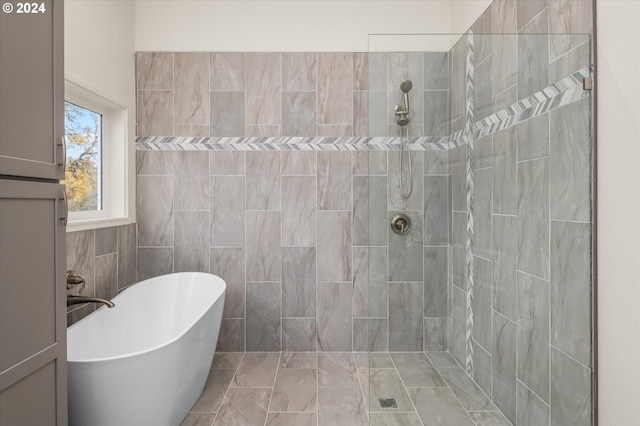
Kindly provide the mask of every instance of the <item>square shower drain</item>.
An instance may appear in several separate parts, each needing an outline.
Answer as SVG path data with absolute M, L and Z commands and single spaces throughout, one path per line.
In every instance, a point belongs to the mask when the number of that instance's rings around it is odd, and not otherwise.
M 394 398 L 379 398 L 379 401 L 381 408 L 398 408 L 396 401 Z

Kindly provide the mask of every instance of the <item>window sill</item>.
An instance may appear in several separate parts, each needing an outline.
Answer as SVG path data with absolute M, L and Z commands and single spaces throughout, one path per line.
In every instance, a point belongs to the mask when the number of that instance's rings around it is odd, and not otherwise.
M 126 217 L 124 218 L 105 218 L 93 219 L 79 220 L 71 222 L 71 221 L 67 224 L 66 231 L 67 233 L 87 230 L 92 230 L 110 227 L 126 225 L 130 224 L 135 223 L 135 219 Z

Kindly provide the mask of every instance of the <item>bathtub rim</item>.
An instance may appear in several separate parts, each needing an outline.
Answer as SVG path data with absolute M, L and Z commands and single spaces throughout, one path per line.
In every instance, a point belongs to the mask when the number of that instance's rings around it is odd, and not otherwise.
M 214 274 L 203 272 L 177 272 L 149 278 L 131 285 L 124 289 L 111 300 L 116 301 L 122 294 L 139 285 L 158 278 L 163 277 L 179 275 L 202 275 L 211 276 L 217 278 L 223 285 L 220 295 L 203 313 L 188 324 L 183 331 L 172 338 L 160 344 L 141 350 L 115 356 L 86 359 L 69 359 L 68 343 L 69 341 L 68 337 L 69 331 L 94 314 L 102 310 L 109 309 L 104 305 L 97 309 L 91 314 L 72 325 L 67 328 L 67 363 L 74 363 L 81 364 L 103 362 L 119 360 L 143 355 L 161 349 L 174 343 L 180 339 L 192 329 L 194 325 L 212 309 L 215 307 L 217 301 L 225 296 L 227 284 L 220 276 Z

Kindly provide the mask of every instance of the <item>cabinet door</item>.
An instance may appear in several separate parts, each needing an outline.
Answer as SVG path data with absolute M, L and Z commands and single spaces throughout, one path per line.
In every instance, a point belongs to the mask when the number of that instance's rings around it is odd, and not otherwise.
M 33 3 L 24 2 L 21 10 L 17 0 L 2 1 L 12 6 L 13 12 L 0 14 L 0 175 L 23 176 L 57 180 L 64 179 L 64 150 L 61 145 L 64 134 L 63 112 L 64 104 L 63 43 L 63 1 L 38 0 L 36 13 L 19 13 L 27 11 L 25 4 L 33 12 Z
M 67 421 L 66 318 L 65 254 L 64 200 L 64 186 L 57 184 L 0 179 L 0 425 L 65 425 Z

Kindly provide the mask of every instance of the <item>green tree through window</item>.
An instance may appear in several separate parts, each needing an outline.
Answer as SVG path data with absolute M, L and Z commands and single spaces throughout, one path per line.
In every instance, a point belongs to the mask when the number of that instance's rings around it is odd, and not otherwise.
M 72 103 L 65 101 L 64 109 L 65 115 L 65 136 L 67 148 L 67 166 L 65 172 L 65 182 L 70 211 L 90 211 L 101 210 L 101 178 L 100 174 L 101 164 L 102 115 L 98 113 Z

